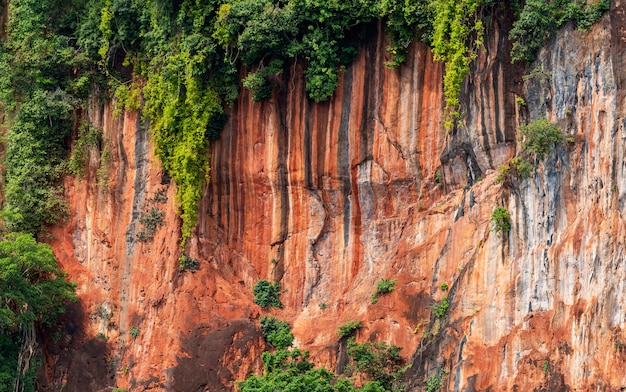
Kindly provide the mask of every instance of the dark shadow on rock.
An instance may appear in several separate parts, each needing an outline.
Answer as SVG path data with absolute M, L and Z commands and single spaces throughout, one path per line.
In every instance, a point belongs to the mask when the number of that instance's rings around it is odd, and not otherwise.
M 197 325 L 191 333 L 183 338 L 182 347 L 183 355 L 178 358 L 178 365 L 171 370 L 171 391 L 204 392 L 221 392 L 232 391 L 236 375 L 239 371 L 241 366 L 247 366 L 257 359 L 249 357 L 250 348 L 257 345 L 261 338 L 261 333 L 254 322 L 246 319 L 229 321 L 225 325 L 217 327 L 205 324 Z
M 67 304 L 66 312 L 60 318 L 57 326 L 40 331 L 43 340 L 42 347 L 44 366 L 38 373 L 38 391 L 53 391 L 76 392 L 109 390 L 114 384 L 114 374 L 111 364 L 107 359 L 107 341 L 97 337 L 90 337 L 85 334 L 83 322 L 86 318 L 85 310 L 81 302 Z

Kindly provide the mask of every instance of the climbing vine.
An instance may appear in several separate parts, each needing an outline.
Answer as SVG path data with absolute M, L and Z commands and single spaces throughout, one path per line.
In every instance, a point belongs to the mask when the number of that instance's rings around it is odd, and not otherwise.
M 435 0 L 432 47 L 435 59 L 444 63 L 444 88 L 446 116 L 444 125 L 445 129 L 452 129 L 455 120 L 460 117 L 459 100 L 462 84 L 469 71 L 471 62 L 477 55 L 477 50 L 482 46 L 483 36 L 482 7 L 487 4 L 489 0 Z

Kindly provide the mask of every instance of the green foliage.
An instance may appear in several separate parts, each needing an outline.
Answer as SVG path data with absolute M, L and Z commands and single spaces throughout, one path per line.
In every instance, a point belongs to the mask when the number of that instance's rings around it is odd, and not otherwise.
M 352 364 L 351 368 L 355 371 L 363 374 L 371 380 L 375 380 L 386 390 L 392 390 L 393 385 L 399 380 L 404 373 L 406 369 L 403 365 L 404 361 L 400 353 L 400 347 L 384 342 L 367 342 L 359 344 L 355 343 L 354 338 L 350 338 L 348 342 L 348 347 L 347 352 L 351 359 Z
M 376 304 L 378 301 L 379 296 L 393 291 L 395 286 L 396 280 L 390 280 L 385 278 L 379 281 L 378 280 L 376 290 L 374 294 L 372 294 L 371 300 L 372 304 Z
M 405 61 L 408 53 L 408 48 L 411 42 L 418 38 L 427 43 L 431 44 L 435 8 L 432 1 L 427 0 L 407 1 L 382 0 L 380 3 L 380 16 L 386 20 L 386 28 L 390 44 L 387 50 L 393 57 L 392 61 L 388 62 L 387 67 L 396 68 Z
M 188 270 L 192 272 L 192 273 L 196 272 L 199 268 L 199 261 L 184 254 L 182 254 L 179 260 L 179 268 L 180 272 Z
M 364 327 L 363 326 L 361 322 L 362 321 L 356 321 L 352 320 L 340 325 L 340 326 L 338 330 L 338 335 L 340 339 L 348 337 L 354 335 L 355 332 Z
M 562 141 L 564 137 L 562 131 L 555 125 L 550 123 L 545 118 L 524 126 L 520 127 L 521 146 L 519 154 L 498 167 L 498 175 L 495 180 L 495 184 L 515 178 L 525 179 L 529 178 L 533 170 L 533 165 L 529 162 L 532 160 L 541 160 L 553 150 L 554 144 Z
M 66 300 L 76 300 L 74 293 L 75 285 L 65 281 L 66 274 L 58 268 L 56 259 L 49 245 L 37 243 L 30 234 L 16 234 L 9 236 L 0 242 L 0 331 L 18 331 L 20 326 L 34 323 L 53 325 L 58 315 L 64 312 Z
M 137 235 L 137 240 L 141 242 L 145 242 L 151 240 L 158 229 L 158 228 L 164 225 L 164 220 L 165 212 L 155 207 L 150 207 L 147 212 L 143 212 L 139 218 L 139 222 L 141 225 L 141 229 Z
M 442 183 L 443 179 L 443 175 L 441 170 L 440 169 L 435 172 L 434 178 L 438 185 L 440 185 Z
M 548 39 L 554 35 L 558 28 L 569 21 L 573 21 L 579 29 L 586 29 L 599 20 L 605 12 L 610 9 L 610 0 L 602 0 L 595 2 L 587 2 L 583 0 L 527 0 L 518 18 L 514 23 L 513 28 L 510 32 L 510 38 L 513 43 L 511 54 L 512 62 L 523 61 L 529 63 L 533 61 L 539 49 Z
M 435 392 L 440 391 L 444 384 L 445 377 L 448 375 L 447 371 L 444 371 L 440 374 L 432 374 L 424 380 L 424 388 L 425 392 Z
M 66 274 L 58 268 L 56 260 L 49 245 L 37 243 L 30 234 L 11 234 L 0 241 L 0 391 L 13 391 L 14 380 L 18 377 L 25 391 L 34 391 L 35 369 L 35 361 L 30 361 L 30 370 L 25 375 L 18 371 L 18 355 L 24 354 L 23 347 L 29 344 L 29 332 L 43 325 L 52 326 L 56 321 L 58 315 L 64 312 L 66 301 L 76 300 L 74 284 L 65 281 Z M 24 357 L 28 361 L 28 353 Z
M 267 343 L 279 349 L 284 349 L 289 347 L 293 344 L 294 336 L 291 332 L 291 327 L 288 323 L 269 316 L 262 316 L 260 320 L 263 335 Z
M 443 291 L 447 291 L 449 287 L 447 283 L 445 282 L 444 282 L 440 284 L 440 289 Z
M 135 326 L 134 326 L 130 328 L 129 333 L 132 338 L 135 339 L 137 338 L 140 332 L 140 331 L 139 327 Z
M 263 308 L 272 307 L 282 308 L 282 304 L 279 299 L 280 295 L 280 283 L 273 284 L 265 280 L 258 280 L 253 289 L 253 292 L 255 296 L 254 302 Z
M 522 152 L 541 160 L 552 151 L 554 144 L 563 141 L 563 134 L 559 127 L 551 123 L 546 119 L 542 119 L 521 127 L 519 129 L 522 140 Z
M 446 316 L 450 303 L 449 304 L 449 299 L 446 295 L 442 300 L 438 302 L 433 305 L 433 311 L 435 315 L 436 318 L 442 318 Z
M 81 178 L 85 176 L 85 171 L 89 161 L 90 149 L 99 148 L 102 143 L 102 131 L 85 122 L 81 126 L 78 131 L 78 136 L 74 143 L 71 156 L 68 162 L 68 170 L 73 176 Z
M 44 225 L 54 223 L 66 215 L 66 207 L 62 197 L 63 190 L 59 182 L 63 171 L 62 160 L 65 156 L 63 141 L 71 129 L 71 108 L 67 95 L 59 91 L 50 93 L 40 89 L 25 98 L 21 105 L 16 118 L 7 135 L 5 206 L 3 211 L 7 228 L 12 231 L 39 234 Z
M 66 209 L 62 199 L 63 190 L 59 183 L 64 170 L 63 161 L 67 156 L 65 139 L 70 135 L 74 124 L 73 111 L 85 96 L 90 85 L 92 64 L 74 39 L 77 24 L 84 19 L 84 0 L 13 0 L 8 5 L 7 38 L 0 43 L 0 101 L 2 108 L 10 114 L 10 128 L 7 136 L 5 205 L 3 211 L 6 228 L 11 231 L 27 232 L 37 235 L 45 225 L 54 223 L 65 215 Z
M 482 7 L 487 4 L 488 0 L 433 0 L 434 11 L 432 46 L 435 60 L 444 62 L 444 89 L 446 113 L 445 128 L 449 130 L 453 127 L 455 121 L 460 115 L 459 111 L 461 86 L 469 71 L 470 62 L 477 56 L 477 49 L 482 46 L 483 38 Z
M 141 88 L 135 81 L 130 83 L 121 83 L 115 88 L 113 96 L 114 98 L 114 105 L 113 116 L 120 116 L 123 110 L 131 111 L 135 111 L 139 110 L 141 102 Z
M 510 229 L 510 218 L 508 210 L 504 207 L 497 207 L 493 210 L 490 221 L 492 225 L 494 231 L 507 233 Z
M 136 237 L 139 242 L 146 242 L 151 240 L 158 229 L 165 224 L 164 222 L 165 212 L 160 209 L 155 205 L 165 203 L 167 200 L 165 189 L 161 189 L 156 191 L 153 197 L 147 199 L 146 207 L 144 211 L 140 214 L 139 219 L 140 229 Z
M 305 0 L 229 0 L 160 2 L 155 0 L 15 0 L 10 2 L 6 41 L 0 44 L 0 100 L 6 108 L 22 110 L 38 106 L 51 115 L 42 119 L 30 118 L 31 130 L 52 130 L 41 147 L 21 122 L 9 137 L 9 154 L 39 168 L 34 177 L 41 185 L 36 193 L 21 173 L 7 173 L 7 205 L 5 212 L 10 229 L 36 232 L 62 215 L 63 209 L 58 197 L 62 190 L 57 186 L 61 170 L 58 161 L 68 155 L 60 153 L 73 125 L 72 112 L 85 104 L 84 99 L 94 86 L 109 86 L 117 115 L 123 110 L 137 110 L 145 98 L 145 114 L 150 120 L 156 153 L 177 185 L 176 201 L 182 220 L 180 245 L 183 249 L 195 225 L 202 185 L 209 177 L 208 144 L 217 138 L 227 119 L 223 108 L 238 96 L 240 65 L 250 72 L 243 77 L 243 85 L 251 90 L 254 101 L 270 98 L 276 85 L 284 88 L 281 75 L 290 62 L 304 59 L 306 86 L 310 98 L 316 101 L 328 99 L 336 89 L 340 72 L 355 58 L 360 39 L 376 18 L 383 19 L 389 34 L 391 66 L 396 66 L 405 60 L 409 43 L 418 37 L 432 46 L 436 59 L 445 63 L 446 126 L 448 130 L 460 115 L 459 93 L 470 64 L 482 42 L 483 21 L 490 0 Z M 558 26 L 573 19 L 581 29 L 588 27 L 610 6 L 608 0 L 588 4 L 582 0 L 530 0 L 519 10 L 520 19 L 511 35 L 518 44 L 533 49 L 533 40 L 541 42 Z M 86 150 L 77 148 L 69 166 L 72 173 L 81 175 Z M 101 165 L 98 177 L 101 184 L 106 184 L 106 165 Z M 42 156 L 53 157 L 45 166 L 35 162 Z M 519 49 L 520 57 L 528 57 L 526 49 Z M 104 144 L 102 163 L 108 150 Z
M 283 64 L 283 60 L 273 60 L 268 66 L 259 68 L 256 72 L 249 73 L 243 80 L 243 86 L 252 91 L 252 95 L 253 101 L 258 102 L 271 98 L 273 89 L 276 84 L 271 80 L 282 72 Z
M 242 392 L 275 391 L 291 391 L 347 392 L 365 391 L 372 392 L 382 392 L 376 389 L 357 389 L 347 380 L 343 378 L 338 378 L 325 368 L 314 368 L 314 364 L 308 360 L 309 356 L 308 351 L 302 352 L 296 348 L 290 351 L 279 349 L 276 353 L 264 352 L 261 357 L 264 363 L 264 375 L 251 375 L 245 381 L 237 383 L 237 388 Z
M 22 392 L 36 392 L 37 370 L 42 367 L 41 356 L 31 359 L 28 370 L 25 375 L 16 371 L 18 364 L 18 357 L 20 354 L 20 348 L 24 342 L 24 337 L 22 333 L 6 334 L 2 333 L 0 336 L 0 392 L 14 392 L 14 382 L 19 381 Z
M 541 45 L 555 33 L 558 27 L 553 8 L 557 3 L 544 0 L 527 0 L 518 20 L 514 22 L 514 26 L 510 33 L 510 38 L 513 43 L 511 54 L 513 62 L 521 61 L 532 62 Z
M 533 167 L 524 157 L 520 156 L 515 157 L 511 158 L 505 163 L 501 165 L 497 168 L 498 174 L 494 182 L 497 184 L 511 178 L 518 178 L 525 179 L 529 178 L 532 172 Z
M 2 333 L 0 336 L 0 392 L 14 392 L 13 386 L 15 378 L 17 374 L 16 370 L 18 365 L 18 357 L 21 344 L 21 335 L 17 333 L 9 334 Z
M 397 280 L 391 280 L 385 278 L 377 282 L 376 289 L 376 294 L 381 295 L 392 292 L 396 283 Z
M 380 381 L 368 381 L 361 388 L 357 388 L 346 378 L 337 377 L 325 368 L 315 368 L 313 363 L 308 360 L 309 356 L 308 350 L 303 352 L 297 349 L 289 350 L 279 349 L 274 353 L 264 352 L 261 357 L 264 363 L 264 371 L 262 375 L 251 375 L 245 381 L 236 383 L 237 389 L 242 392 L 279 391 L 307 392 L 311 391 L 322 392 L 386 392 L 390 390 L 385 388 Z

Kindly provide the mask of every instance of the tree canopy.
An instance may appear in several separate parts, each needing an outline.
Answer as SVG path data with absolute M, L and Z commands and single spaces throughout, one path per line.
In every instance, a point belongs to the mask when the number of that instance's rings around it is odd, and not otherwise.
M 12 386 L 15 379 L 22 380 L 33 376 L 27 372 L 22 374 L 18 374 L 18 358 L 25 348 L 33 348 L 36 344 L 33 331 L 36 325 L 54 325 L 58 315 L 64 312 L 67 300 L 76 300 L 75 292 L 75 284 L 66 281 L 66 273 L 60 269 L 49 245 L 39 243 L 29 234 L 12 234 L 0 242 L 0 348 L 0 384 Z M 29 369 L 30 356 L 20 364 L 20 369 Z M 31 357 L 34 350 L 28 350 Z M 0 391 L 4 391 L 1 386 Z

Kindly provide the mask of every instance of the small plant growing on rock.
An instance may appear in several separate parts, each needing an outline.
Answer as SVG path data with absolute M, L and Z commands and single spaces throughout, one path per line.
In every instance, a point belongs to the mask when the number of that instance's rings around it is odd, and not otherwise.
M 443 174 L 441 170 L 442 169 L 440 169 L 435 172 L 434 178 L 437 184 L 437 188 L 441 188 L 443 180 Z
M 508 232 L 510 229 L 510 218 L 508 210 L 504 207 L 498 207 L 493 210 L 490 222 L 491 222 L 492 226 L 492 230 L 498 232 Z
M 548 360 L 544 360 L 542 367 L 544 378 L 546 378 L 548 374 L 549 366 L 549 362 Z
M 449 307 L 449 299 L 448 297 L 444 297 L 441 301 L 438 302 L 433 305 L 433 310 L 436 318 L 441 318 L 445 317 L 446 314 Z
M 136 326 L 134 326 L 130 328 L 129 332 L 130 336 L 134 339 L 136 339 L 140 332 L 139 328 Z
M 444 381 L 448 371 L 444 371 L 440 374 L 433 374 L 424 380 L 424 387 L 426 392 L 435 392 L 440 390 L 443 386 Z
M 139 217 L 139 223 L 141 228 L 136 237 L 139 242 L 146 242 L 152 239 L 158 229 L 164 225 L 165 212 L 156 207 L 157 204 L 164 204 L 167 200 L 166 191 L 163 187 L 155 192 L 152 198 L 148 198 L 146 205 L 147 205 L 146 210 L 141 213 Z
M 328 308 L 329 305 L 328 304 L 324 302 L 325 303 L 320 303 L 319 306 L 320 310 L 324 310 Z
M 518 156 L 508 160 L 507 162 L 501 165 L 497 168 L 498 174 L 494 182 L 497 184 L 506 180 L 513 177 L 520 177 L 523 179 L 529 178 L 534 167 L 523 158 Z
M 443 291 L 447 291 L 449 287 L 447 283 L 445 282 L 443 282 L 442 284 L 441 282 L 440 289 Z
M 108 336 L 107 336 L 103 333 L 99 333 L 95 336 L 98 338 L 106 341 L 108 340 Z
M 146 242 L 153 238 L 158 228 L 164 225 L 164 219 L 165 213 L 162 211 L 154 207 L 153 207 L 140 215 L 139 222 L 141 225 L 141 229 L 137 235 L 137 240 L 141 242 Z
M 383 279 L 379 281 L 378 280 L 376 287 L 376 291 L 373 295 L 372 293 L 371 302 L 372 304 L 376 304 L 380 295 L 385 295 L 383 294 L 389 293 L 393 291 L 395 286 L 396 280 Z
M 199 260 L 195 259 L 183 254 L 180 258 L 179 261 L 179 270 L 182 272 L 186 270 L 188 270 L 192 272 L 192 273 L 198 270 L 199 268 Z
M 280 283 L 273 284 L 265 280 L 260 280 L 254 285 L 253 292 L 255 296 L 254 302 L 263 308 L 272 307 L 282 308 L 282 304 L 279 299 L 280 293 Z
M 339 326 L 338 333 L 340 339 L 348 337 L 354 334 L 355 332 L 363 327 L 362 323 L 359 321 L 349 321 Z

